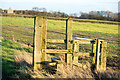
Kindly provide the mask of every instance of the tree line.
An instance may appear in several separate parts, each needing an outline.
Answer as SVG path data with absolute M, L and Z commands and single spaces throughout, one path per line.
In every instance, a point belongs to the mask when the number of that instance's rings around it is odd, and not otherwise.
M 64 12 L 56 11 L 49 11 L 48 13 L 46 8 L 33 7 L 32 10 L 14 10 L 14 13 L 17 14 L 33 15 L 45 16 L 54 17 L 60 17 L 67 18 L 68 17 L 80 19 L 92 19 L 101 20 L 116 21 L 120 21 L 119 16 L 120 18 L 119 14 L 120 16 L 120 13 L 114 13 L 110 11 L 91 11 L 88 13 L 80 12 L 78 16 L 77 13 L 74 13 L 69 15 Z M 7 13 L 7 10 L 2 10 L 1 8 L 2 12 L 3 13 Z

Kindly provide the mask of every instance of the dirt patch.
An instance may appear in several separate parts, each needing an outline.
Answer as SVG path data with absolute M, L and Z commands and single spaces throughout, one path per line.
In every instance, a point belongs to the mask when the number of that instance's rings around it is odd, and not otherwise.
M 112 57 L 114 58 L 107 57 L 107 66 L 110 67 L 115 70 L 120 71 L 120 57 Z

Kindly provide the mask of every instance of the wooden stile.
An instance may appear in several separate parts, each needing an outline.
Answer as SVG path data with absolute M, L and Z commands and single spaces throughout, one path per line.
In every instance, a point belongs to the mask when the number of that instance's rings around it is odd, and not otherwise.
M 105 71 L 106 69 L 106 55 L 107 43 L 102 40 L 97 39 L 96 41 L 96 39 L 91 41 L 89 40 L 72 40 L 72 21 L 71 19 L 67 19 L 66 22 L 66 38 L 65 40 L 61 39 L 47 39 L 47 19 L 43 17 L 35 17 L 34 22 L 34 47 L 33 60 L 34 70 L 37 70 L 43 68 L 43 66 L 42 62 L 45 62 L 46 60 L 46 53 L 55 53 L 59 54 L 60 53 L 65 54 L 65 62 L 66 62 L 68 67 L 71 68 L 72 68 L 72 66 L 76 68 L 77 70 L 76 66 L 88 68 L 85 66 L 84 66 L 80 63 L 78 63 L 78 56 L 84 56 L 88 57 L 92 56 L 93 57 L 92 64 L 93 67 L 91 68 L 96 68 L 98 70 L 101 68 L 102 71 Z M 66 50 L 49 49 L 47 49 L 47 43 L 65 43 L 66 45 Z M 79 44 L 91 44 L 92 42 L 92 53 L 85 53 L 79 52 Z M 58 61 L 56 62 L 58 63 L 54 62 L 47 64 L 50 65 L 57 65 L 57 71 L 61 71 L 62 67 L 63 69 L 63 65 L 62 63 L 64 62 Z M 72 45 L 74 50 L 72 52 Z M 73 62 L 72 60 L 73 58 Z

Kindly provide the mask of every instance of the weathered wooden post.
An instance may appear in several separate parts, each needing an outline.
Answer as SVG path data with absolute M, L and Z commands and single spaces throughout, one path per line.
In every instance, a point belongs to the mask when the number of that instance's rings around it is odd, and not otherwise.
M 78 56 L 79 50 L 79 45 L 78 41 L 76 41 L 73 46 L 74 46 L 73 51 L 74 49 L 73 54 L 73 61 L 72 65 L 73 63 L 72 68 L 75 69 L 79 69 L 75 66 L 73 65 L 78 65 L 78 58 L 79 54 Z
M 106 54 L 107 42 L 102 41 L 101 44 L 101 71 L 105 71 L 106 69 Z
M 43 17 L 43 22 L 42 26 L 43 24 L 42 29 L 42 49 L 46 49 L 47 47 L 47 19 Z M 42 52 L 42 56 L 41 60 L 44 61 L 46 61 L 46 52 Z
M 35 17 L 34 20 L 34 47 L 33 60 L 34 70 L 41 69 L 42 67 L 42 66 L 41 62 L 46 60 L 46 54 L 44 51 L 42 54 L 42 49 L 46 49 L 46 39 L 47 31 L 46 33 L 47 29 L 47 20 L 45 18 L 41 17 Z
M 67 67 L 68 65 L 71 69 L 72 67 L 72 54 L 68 54 L 72 52 L 72 42 L 71 44 L 72 38 L 72 20 L 71 19 L 67 19 L 66 22 L 66 48 L 68 51 L 67 55 L 66 53 L 65 56 L 65 60 L 67 64 Z
M 92 50 L 93 56 L 92 65 L 93 71 L 96 67 L 96 64 L 95 66 L 96 62 L 96 49 L 97 41 L 96 38 L 93 44 L 92 42 Z
M 96 64 L 96 70 L 98 71 L 100 67 L 99 68 L 99 63 L 100 59 L 99 61 L 100 55 L 100 41 L 101 40 L 97 39 L 97 43 L 96 52 L 96 61 L 97 59 Z
M 106 69 L 106 61 L 107 55 L 106 57 L 107 46 L 107 42 L 104 42 L 103 45 L 104 45 L 103 48 L 104 46 L 103 55 L 104 63 L 103 64 L 104 72 Z
M 78 64 L 78 59 L 79 47 L 79 43 L 77 42 L 75 42 L 74 47 L 73 58 L 73 62 L 74 64 Z
M 92 64 L 92 68 L 96 69 L 97 71 L 100 70 L 105 71 L 106 69 L 106 42 L 105 42 L 102 40 L 97 39 L 97 41 L 96 39 L 92 45 L 92 53 L 94 54 Z

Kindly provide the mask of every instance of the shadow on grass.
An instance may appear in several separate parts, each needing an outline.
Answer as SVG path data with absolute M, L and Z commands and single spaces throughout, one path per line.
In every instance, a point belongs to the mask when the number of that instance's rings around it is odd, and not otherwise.
M 3 76 L 2 74 L 2 79 L 5 80 L 13 78 L 17 79 L 16 78 L 18 79 L 23 78 L 28 78 L 26 79 L 31 78 L 31 75 L 25 72 L 30 72 L 27 67 L 31 68 L 33 66 L 29 64 L 25 61 L 20 62 L 22 63 L 16 63 L 12 61 L 4 59 L 2 61 L 2 72 Z

